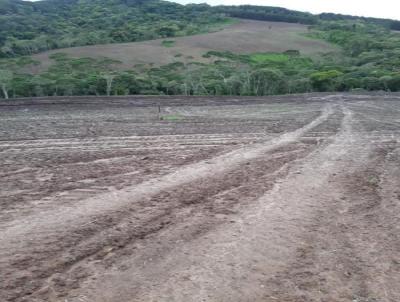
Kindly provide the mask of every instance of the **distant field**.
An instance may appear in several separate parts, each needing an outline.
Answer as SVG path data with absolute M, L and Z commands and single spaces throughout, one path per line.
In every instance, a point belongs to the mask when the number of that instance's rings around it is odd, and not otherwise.
M 63 52 L 75 58 L 84 57 L 107 57 L 121 61 L 121 69 L 131 68 L 138 64 L 149 64 L 162 65 L 179 61 L 187 62 L 191 61 L 206 62 L 210 60 L 202 57 L 209 50 L 228 51 L 239 53 L 272 52 L 280 52 L 292 49 L 298 50 L 304 55 L 316 55 L 323 52 L 327 52 L 337 50 L 334 46 L 322 41 L 311 39 L 301 34 L 308 32 L 307 26 L 297 24 L 242 20 L 240 22 L 217 32 L 185 37 L 162 39 L 142 42 L 115 44 L 99 45 L 61 49 L 51 51 L 35 55 L 34 58 L 42 63 L 37 71 L 48 69 L 52 61 L 48 56 L 54 53 Z

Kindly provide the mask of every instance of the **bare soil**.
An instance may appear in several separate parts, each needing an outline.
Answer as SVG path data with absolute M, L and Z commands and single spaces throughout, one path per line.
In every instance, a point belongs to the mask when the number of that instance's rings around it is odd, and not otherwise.
M 400 295 L 400 95 L 309 94 L 266 98 L 143 97 L 99 98 L 52 98 L 32 100 L 14 100 L 0 103 L 0 301 L 27 302 L 215 301 L 344 302 L 399 302 Z
M 54 50 L 34 55 L 33 58 L 42 64 L 32 68 L 35 72 L 46 70 L 53 62 L 48 56 L 55 53 L 65 53 L 74 58 L 90 57 L 97 58 L 106 57 L 123 62 L 118 68 L 129 69 L 138 64 L 148 64 L 157 66 L 177 62 L 207 62 L 211 60 L 202 57 L 210 50 L 229 51 L 236 53 L 281 52 L 288 50 L 297 50 L 306 55 L 315 55 L 338 50 L 332 45 L 320 40 L 308 38 L 304 35 L 308 30 L 306 25 L 278 22 L 271 22 L 242 20 L 237 24 L 231 25 L 220 31 L 216 32 L 184 37 L 168 38 L 176 42 L 169 48 L 162 45 L 163 39 L 142 42 L 124 43 L 78 47 Z

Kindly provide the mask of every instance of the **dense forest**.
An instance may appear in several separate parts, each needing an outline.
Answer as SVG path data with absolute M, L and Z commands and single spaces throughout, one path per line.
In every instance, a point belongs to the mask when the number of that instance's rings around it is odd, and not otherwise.
M 21 55 L 27 55 L 51 49 L 88 45 L 149 40 L 157 38 L 180 36 L 206 32 L 219 23 L 226 19 L 216 12 L 211 13 L 208 5 L 189 5 L 185 6 L 169 2 L 148 0 L 50 0 L 31 2 L 16 0 L 0 0 L 0 57 L 9 57 Z
M 306 24 L 316 24 L 318 21 L 318 16 L 307 13 L 285 9 L 285 8 L 276 7 L 260 6 L 242 5 L 240 6 L 220 6 L 215 9 L 217 11 L 232 17 L 249 19 L 265 21 L 284 22 Z
M 323 91 L 377 90 L 400 91 L 400 34 L 392 30 L 400 28 L 400 22 L 391 20 L 358 17 L 330 14 L 313 15 L 279 8 L 254 6 L 233 6 L 183 5 L 155 0 L 49 0 L 34 2 L 27 2 L 16 0 L 0 0 L 0 85 L 2 98 L 55 95 L 111 95 L 144 94 L 223 95 L 261 95 Z M 168 38 L 210 32 L 230 22 L 230 17 L 305 24 L 309 26 L 308 37 L 327 41 L 340 47 L 341 52 L 325 54 L 318 58 L 306 57 L 295 49 L 280 53 L 268 53 L 240 54 L 212 51 L 205 53 L 204 57 L 213 59 L 213 64 L 194 62 L 178 62 L 158 67 L 140 68 L 122 71 L 116 67 L 120 62 L 104 58 L 71 58 L 62 53 L 53 54 L 51 58 L 54 62 L 49 69 L 39 74 L 31 73 L 29 69 L 40 62 L 34 61 L 29 55 L 47 50 L 73 46 L 149 40 L 157 38 Z

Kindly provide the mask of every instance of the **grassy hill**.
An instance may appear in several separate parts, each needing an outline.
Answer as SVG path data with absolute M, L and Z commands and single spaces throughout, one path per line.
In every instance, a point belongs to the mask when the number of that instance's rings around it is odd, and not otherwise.
M 276 22 L 269 22 L 246 20 L 238 20 L 234 24 L 216 32 L 190 36 L 165 39 L 158 39 L 150 41 L 129 43 L 88 46 L 54 50 L 32 56 L 41 63 L 34 70 L 42 71 L 47 69 L 54 61 L 50 59 L 51 55 L 61 52 L 72 58 L 90 57 L 99 59 L 105 57 L 122 62 L 115 66 L 120 70 L 133 69 L 139 64 L 158 66 L 179 62 L 189 63 L 194 62 L 209 63 L 213 59 L 203 57 L 206 53 L 213 50 L 218 51 L 228 51 L 240 54 L 262 53 L 269 52 L 279 53 L 292 49 L 298 50 L 305 55 L 316 56 L 320 54 L 339 50 L 335 46 L 324 41 L 310 38 L 305 35 L 308 31 L 307 26 L 299 24 Z
M 133 42 L 190 35 L 209 32 L 214 30 L 228 21 L 230 17 L 255 20 L 311 25 L 315 25 L 323 21 L 362 21 L 383 26 L 393 30 L 400 29 L 400 21 L 371 18 L 362 18 L 332 14 L 325 14 L 317 15 L 275 7 L 253 6 L 246 5 L 238 6 L 224 6 L 212 7 L 205 4 L 196 5 L 192 4 L 186 6 L 170 2 L 157 0 L 45 0 L 33 2 L 18 0 L 0 0 L 0 57 L 9 57 L 32 54 L 53 49 L 90 45 L 116 43 Z
M 0 0 L 0 87 L 2 97 L 19 97 L 57 95 L 105 95 L 150 94 L 218 95 L 260 95 L 322 91 L 381 90 L 399 91 L 400 84 L 400 36 L 393 31 L 400 27 L 398 21 L 329 14 L 313 15 L 281 8 L 254 6 L 233 6 L 183 5 L 157 0 L 49 0 L 34 2 L 15 0 Z

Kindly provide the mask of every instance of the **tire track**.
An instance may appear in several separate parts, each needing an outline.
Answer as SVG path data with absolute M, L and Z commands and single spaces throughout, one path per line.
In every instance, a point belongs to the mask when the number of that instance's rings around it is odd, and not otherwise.
M 217 173 L 222 173 L 236 165 L 255 158 L 266 152 L 270 151 L 281 146 L 297 140 L 304 134 L 325 121 L 335 110 L 330 106 L 326 106 L 320 116 L 310 123 L 295 131 L 284 134 L 265 143 L 247 148 L 241 148 L 207 161 L 193 164 L 179 169 L 175 172 L 157 179 L 154 179 L 131 188 L 127 188 L 121 192 L 115 192 L 97 196 L 81 202 L 73 207 L 60 207 L 56 209 L 40 213 L 33 217 L 24 217 L 24 221 L 15 220 L 8 225 L 3 226 L 0 239 L 0 245 L 15 241 L 29 233 L 30 234 L 36 230 L 40 230 L 40 232 L 53 231 L 55 226 L 59 228 L 67 227 L 72 224 L 83 222 L 93 215 L 97 215 L 117 208 L 169 188 L 213 175 L 218 171 Z
M 153 137 L 129 137 L 129 132 L 115 132 L 128 140 L 127 144 L 144 146 L 171 145 L 180 157 L 180 145 L 207 142 L 233 141 L 232 146 L 218 148 L 220 153 L 211 153 L 211 148 L 203 148 L 205 157 L 198 156 L 196 148 L 188 147 L 186 155 L 193 156 L 181 165 L 170 165 L 163 154 L 157 161 L 165 173 L 135 171 L 135 164 L 129 167 L 135 174 L 152 177 L 151 181 L 115 172 L 132 162 L 118 159 L 114 162 L 107 159 L 110 151 L 93 152 L 77 152 L 67 156 L 59 152 L 53 157 L 51 140 L 36 143 L 5 142 L 11 146 L 15 143 L 20 155 L 6 162 L 11 173 L 10 188 L 20 188 L 16 182 L 29 178 L 33 171 L 25 169 L 30 163 L 40 161 L 49 172 L 59 162 L 72 183 L 82 178 L 82 188 L 65 194 L 65 201 L 49 199 L 46 207 L 23 205 L 29 212 L 15 210 L 11 220 L 0 222 L 0 301 L 25 302 L 205 301 L 225 302 L 244 301 L 317 302 L 324 301 L 347 302 L 398 301 L 400 297 L 398 286 L 400 276 L 399 223 L 399 127 L 382 122 L 394 122 L 397 114 L 386 107 L 398 104 L 385 102 L 380 111 L 376 98 L 342 95 L 318 97 L 309 105 L 321 115 L 289 116 L 282 129 L 271 127 L 276 121 L 272 114 L 265 119 L 249 109 L 250 118 L 260 117 L 259 126 L 252 128 L 238 119 L 234 132 L 246 130 L 246 140 L 238 134 L 192 135 Z M 85 172 L 72 174 L 70 170 L 86 168 L 97 179 L 99 169 L 108 173 L 105 181 L 100 181 L 98 189 L 109 185 L 112 177 L 125 181 L 126 187 L 113 187 L 111 192 L 98 194 L 93 190 Z M 106 145 L 115 149 L 117 156 L 121 145 L 118 137 L 104 137 L 98 140 L 84 139 L 83 150 L 94 150 Z M 232 131 L 230 123 L 211 118 L 217 132 Z M 54 140 L 54 146 L 68 155 L 68 140 Z M 140 156 L 147 156 L 144 150 L 138 158 L 143 166 L 155 167 L 153 159 L 142 161 Z M 37 147 L 31 159 L 23 159 L 31 147 Z M 165 124 L 166 132 L 179 133 L 172 124 Z M 40 179 L 47 170 L 40 170 L 32 179 Z M 24 192 L 15 191 L 31 203 L 30 196 Z M 285 105 L 280 108 L 289 114 L 291 109 Z M 357 102 L 364 98 L 366 109 Z M 79 138 L 72 142 L 79 149 Z M 289 132 L 273 137 L 284 129 Z M 213 113 L 216 117 L 225 110 Z M 18 122 L 14 128 L 22 129 Z
M 323 144 L 317 147 L 304 158 L 300 157 L 297 163 L 290 162 L 288 166 L 292 172 L 280 180 L 276 178 L 271 186 L 253 201 L 250 206 L 241 205 L 230 219 L 235 222 L 221 225 L 209 233 L 201 234 L 192 241 L 180 233 L 174 237 L 170 230 L 149 238 L 140 244 L 132 257 L 117 257 L 120 267 L 126 267 L 126 271 L 114 275 L 111 268 L 98 272 L 99 279 L 85 285 L 75 292 L 90 301 L 114 301 L 119 300 L 144 301 L 269 301 L 268 298 L 262 298 L 265 293 L 265 280 L 269 273 L 273 274 L 277 264 L 272 262 L 271 258 L 283 266 L 290 259 L 298 237 L 305 229 L 301 220 L 308 221 L 314 206 L 320 207 L 318 197 L 328 195 L 323 188 L 330 174 L 337 170 L 331 165 L 350 152 L 353 140 L 352 135 L 347 132 L 347 121 L 352 118 L 350 113 L 346 112 L 346 120 L 343 124 L 343 129 L 332 144 Z M 187 220 L 187 224 L 196 222 L 196 216 Z M 265 154 L 263 160 L 267 161 L 271 158 L 271 154 Z M 236 195 L 245 199 L 246 191 Z M 308 200 L 309 194 L 316 194 L 314 198 Z M 176 238 L 183 238 L 182 242 L 177 243 Z M 295 171 L 302 166 L 300 175 Z M 258 178 L 252 177 L 253 181 Z
M 77 227 L 88 226 L 94 218 L 119 209 L 130 204 L 144 200 L 161 192 L 176 187 L 183 187 L 187 184 L 194 183 L 201 179 L 223 176 L 228 171 L 239 167 L 247 162 L 255 160 L 266 153 L 283 147 L 295 142 L 304 134 L 327 120 L 335 111 L 330 105 L 324 109 L 320 117 L 296 131 L 285 134 L 270 141 L 250 147 L 238 149 L 207 161 L 194 164 L 181 168 L 176 172 L 161 178 L 147 182 L 129 190 L 121 192 L 102 194 L 84 201 L 83 205 L 73 208 L 61 207 L 56 209 L 25 217 L 25 223 L 19 219 L 10 222 L 1 234 L 0 241 L 1 245 L 7 249 L 1 248 L 0 253 L 1 259 L 5 259 L 18 250 L 34 251 L 36 244 L 50 244 L 54 239 L 55 234 L 66 234 Z M 160 215 L 160 224 L 155 221 L 150 222 L 158 229 L 157 225 L 163 225 L 164 216 Z M 90 256 L 96 251 L 97 245 L 89 246 L 88 251 Z M 234 179 L 238 184 L 242 181 L 242 177 L 238 176 Z M 101 206 L 93 210 L 93 202 Z M 114 204 L 103 204 L 115 200 Z M 32 288 L 36 287 L 41 283 L 36 283 Z M 29 236 L 30 240 L 22 241 Z M 215 195 L 219 189 L 210 195 Z M 133 236 L 143 236 L 134 233 Z M 201 185 L 198 192 L 202 191 Z M 150 228 L 147 232 L 153 232 Z M 76 264 L 76 258 L 72 261 Z M 41 282 L 36 278 L 35 282 Z

